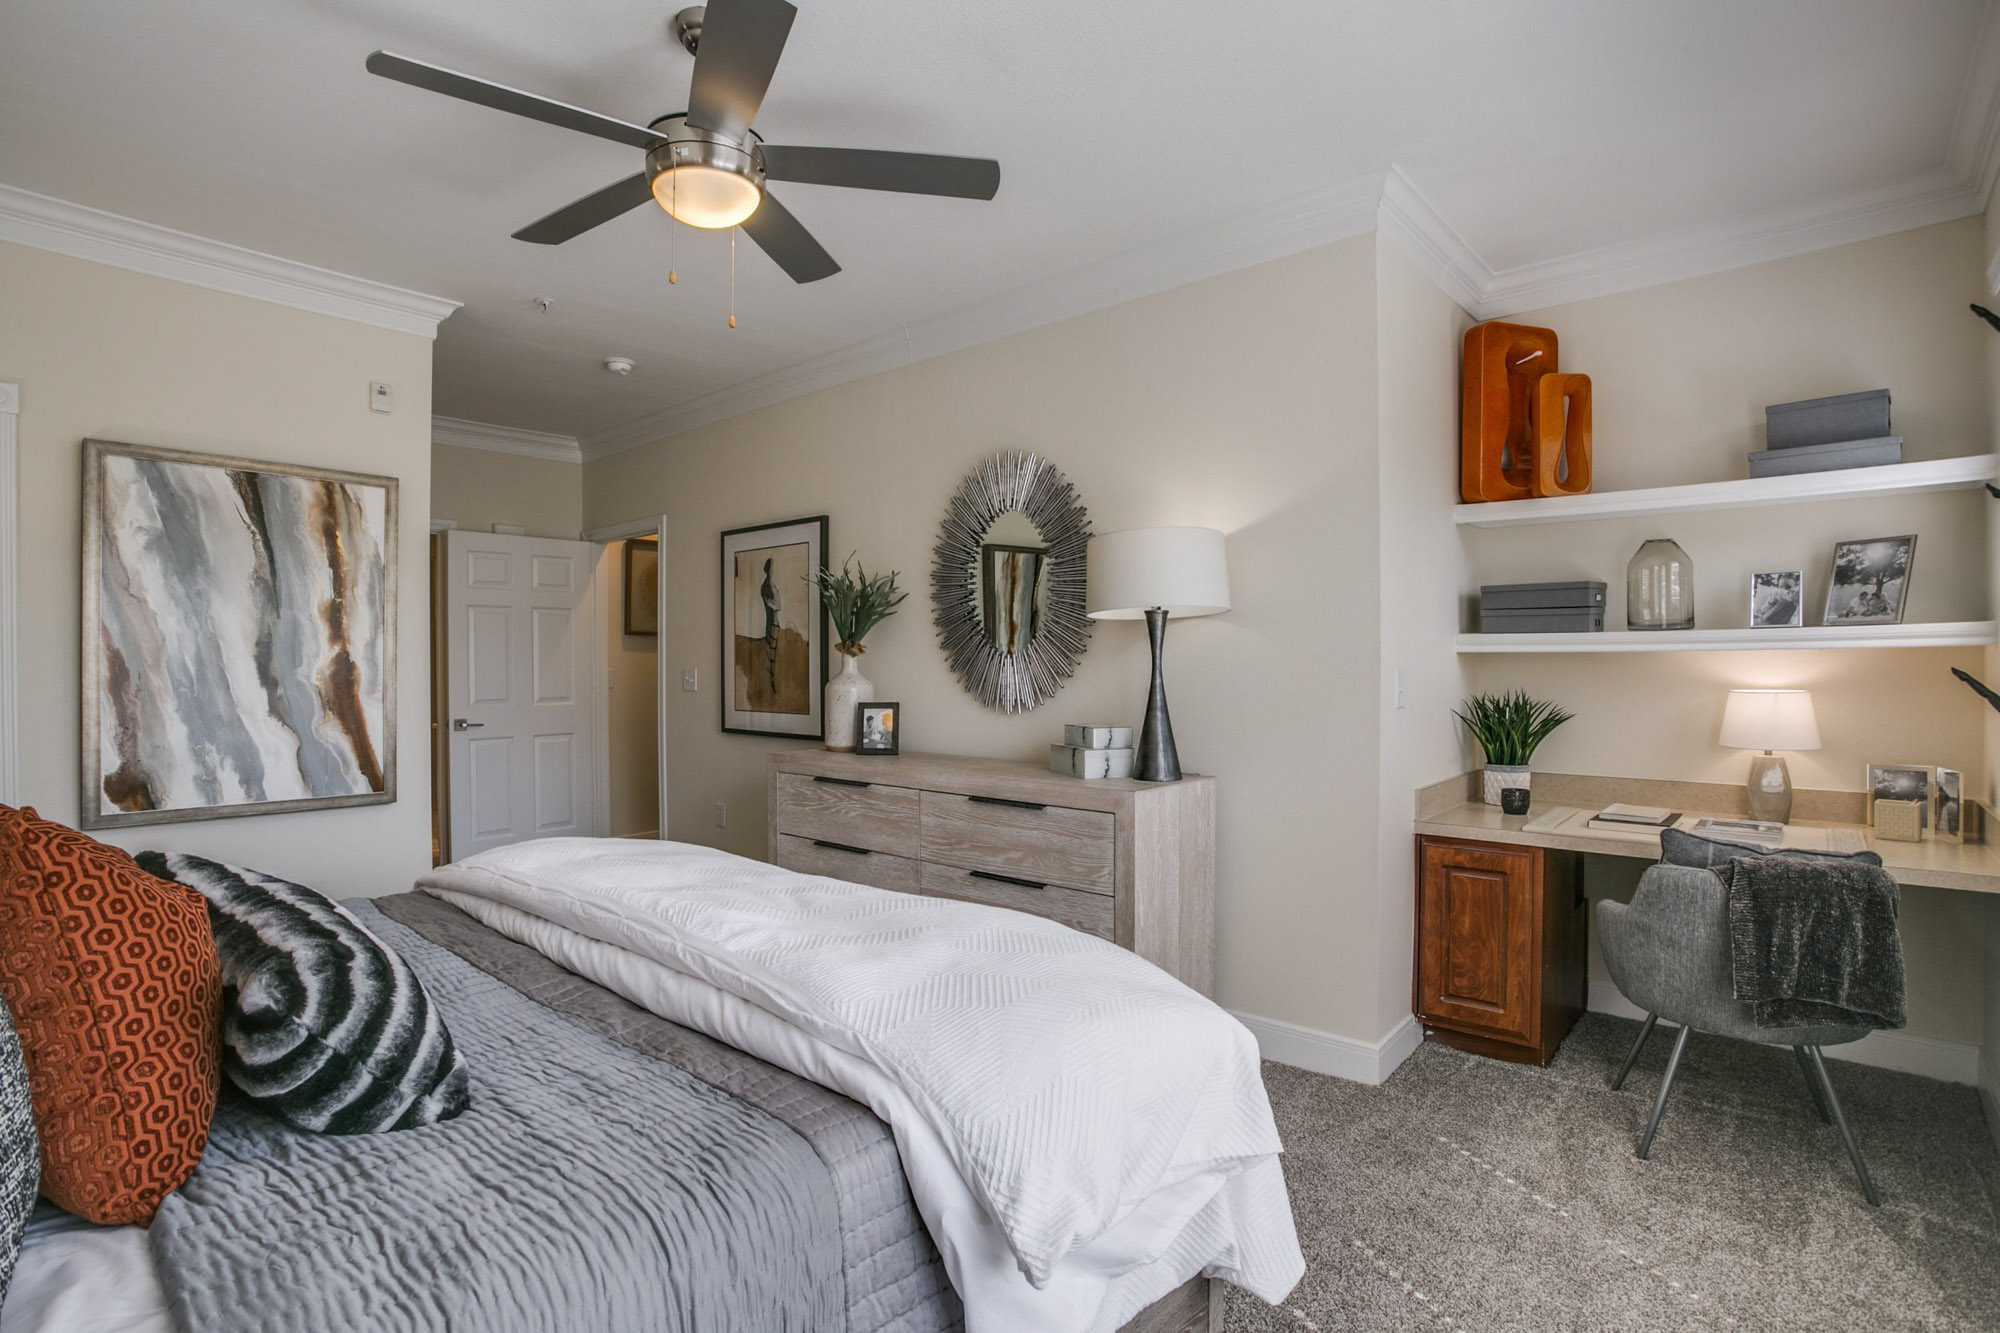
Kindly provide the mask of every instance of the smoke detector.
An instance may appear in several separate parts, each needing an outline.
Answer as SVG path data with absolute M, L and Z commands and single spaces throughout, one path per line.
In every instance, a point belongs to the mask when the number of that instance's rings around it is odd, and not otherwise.
M 605 369 L 614 374 L 622 376 L 629 375 L 635 367 L 635 363 L 630 358 L 618 356 L 609 358 L 604 363 Z

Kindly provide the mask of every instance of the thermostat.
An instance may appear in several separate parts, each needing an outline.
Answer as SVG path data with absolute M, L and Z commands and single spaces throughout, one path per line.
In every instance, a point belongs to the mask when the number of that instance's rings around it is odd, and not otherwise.
M 391 386 L 384 382 L 370 382 L 370 407 L 374 412 L 387 413 L 392 411 Z

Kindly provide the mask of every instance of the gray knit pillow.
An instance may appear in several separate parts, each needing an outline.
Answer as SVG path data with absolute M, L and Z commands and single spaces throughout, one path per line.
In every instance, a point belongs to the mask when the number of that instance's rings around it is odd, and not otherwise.
M 1877 853 L 1866 850 L 1849 854 L 1783 848 L 1771 849 L 1709 838 L 1672 828 L 1663 830 L 1661 837 L 1662 849 L 1661 864 L 1710 869 L 1719 873 L 1725 871 L 1730 861 L 1738 857 L 1776 855 L 1809 859 L 1851 861 L 1880 867 L 1883 862 Z
M 40 1175 L 40 1155 L 21 1043 L 10 1015 L 0 1003 L 0 1298 L 4 1298 L 20 1254 L 24 1232 L 37 1197 Z

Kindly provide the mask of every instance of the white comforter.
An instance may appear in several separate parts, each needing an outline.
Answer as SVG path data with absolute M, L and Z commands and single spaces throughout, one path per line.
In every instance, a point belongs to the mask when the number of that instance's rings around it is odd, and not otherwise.
M 430 873 L 419 885 L 633 1001 L 865 1102 L 893 1128 L 919 1208 L 966 1303 L 970 1333 L 1032 1327 L 1058 1333 L 1109 1330 L 1198 1271 L 1226 1279 L 1275 1304 L 1303 1274 L 1253 1037 L 1225 1012 L 1133 954 L 1051 922 L 1011 911 L 812 878 L 702 847 L 624 840 L 559 839 L 515 844 Z

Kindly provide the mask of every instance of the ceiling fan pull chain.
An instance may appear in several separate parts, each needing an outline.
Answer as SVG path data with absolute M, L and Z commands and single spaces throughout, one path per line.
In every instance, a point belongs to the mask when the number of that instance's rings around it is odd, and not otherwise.
M 736 291 L 736 240 L 738 228 L 732 226 L 730 230 L 730 311 L 728 319 L 728 327 L 732 330 L 736 328 L 736 317 L 734 311 Z

